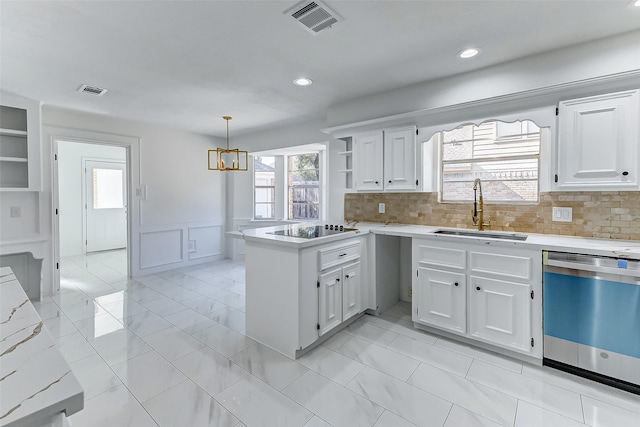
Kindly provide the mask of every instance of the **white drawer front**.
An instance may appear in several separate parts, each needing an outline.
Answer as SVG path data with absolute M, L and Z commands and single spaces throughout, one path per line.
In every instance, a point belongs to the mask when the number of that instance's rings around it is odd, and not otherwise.
M 518 279 L 529 280 L 532 278 L 532 265 L 531 258 L 527 257 L 498 254 L 470 251 L 470 271 L 482 273 L 490 273 L 495 275 Z
M 346 262 L 355 260 L 360 257 L 360 241 L 356 241 L 346 245 L 342 245 L 323 249 L 318 251 L 319 270 L 322 271 L 335 266 L 342 264 Z
M 449 267 L 459 269 L 465 269 L 466 263 L 466 251 L 464 250 L 432 246 L 421 244 L 417 246 L 418 256 L 417 260 L 421 266 L 426 264 L 441 267 Z

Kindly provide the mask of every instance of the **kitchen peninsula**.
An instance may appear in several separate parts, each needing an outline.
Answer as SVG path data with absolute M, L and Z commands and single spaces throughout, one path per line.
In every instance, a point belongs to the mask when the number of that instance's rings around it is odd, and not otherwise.
M 398 249 L 387 247 L 388 243 L 402 238 L 415 245 L 409 273 L 413 284 L 412 318 L 416 327 L 441 334 L 541 365 L 542 319 L 542 251 L 575 252 L 621 258 L 640 259 L 640 242 L 537 234 L 511 234 L 502 232 L 449 229 L 441 227 L 396 224 L 392 225 L 358 223 L 358 230 L 309 239 L 275 234 L 278 230 L 291 229 L 291 225 L 247 230 L 243 232 L 246 245 L 246 291 L 247 335 L 291 358 L 295 358 L 356 318 L 358 313 L 382 311 L 400 299 L 398 263 L 402 261 Z M 419 259 L 420 245 L 444 249 L 455 255 L 459 247 L 479 255 L 478 260 L 494 267 L 505 261 L 502 257 L 509 257 L 521 269 L 510 271 L 489 271 L 483 263 L 473 268 L 488 270 L 489 278 L 514 281 L 522 285 L 521 302 L 526 296 L 528 315 L 516 311 L 513 316 L 527 316 L 519 332 L 504 332 L 498 340 L 479 331 L 467 334 L 442 328 L 433 328 L 421 321 L 417 308 L 416 293 L 420 294 L 416 270 L 426 261 Z M 535 350 L 528 348 L 530 338 L 535 338 Z M 513 336 L 522 332 L 519 343 L 514 344 Z

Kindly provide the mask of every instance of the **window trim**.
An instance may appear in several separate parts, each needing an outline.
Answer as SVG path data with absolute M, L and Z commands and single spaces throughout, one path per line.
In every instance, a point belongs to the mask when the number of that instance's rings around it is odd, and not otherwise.
M 262 221 L 271 221 L 276 219 L 277 195 L 276 186 L 277 188 L 277 163 L 276 156 L 253 156 L 252 167 L 252 174 L 253 200 L 253 215 L 252 213 L 253 220 Z M 255 162 L 257 157 L 274 157 L 274 185 L 256 185 L 256 179 Z M 256 202 L 256 189 L 273 189 L 273 202 Z M 258 204 L 262 205 L 273 204 L 273 217 L 264 217 L 256 218 L 256 208 Z
M 251 185 L 253 189 L 252 193 L 252 217 L 251 221 L 260 222 L 280 222 L 284 223 L 295 222 L 300 222 L 304 220 L 288 219 L 288 185 L 287 180 L 288 174 L 286 160 L 287 156 L 313 153 L 317 152 L 319 156 L 319 172 L 320 176 L 319 189 L 319 218 L 312 221 L 324 221 L 327 214 L 326 188 L 327 184 L 326 157 L 328 147 L 324 144 L 317 143 L 281 149 L 278 149 L 249 153 L 253 157 L 259 156 L 263 157 L 274 156 L 276 159 L 275 163 L 276 173 L 275 206 L 274 214 L 275 218 L 269 219 L 255 218 L 255 182 L 252 174 Z M 252 168 L 254 168 L 254 160 L 249 162 Z
M 318 221 L 323 217 L 322 212 L 322 201 L 321 190 L 323 177 L 321 163 L 322 154 L 318 151 L 311 151 L 313 152 L 298 153 L 285 155 L 285 205 L 286 219 L 293 221 L 303 220 L 314 221 Z M 306 169 L 307 170 L 318 170 L 318 185 L 298 185 L 294 186 L 290 185 L 289 181 L 292 171 L 290 170 L 289 163 L 291 157 L 301 156 L 308 154 L 317 154 L 318 158 L 318 168 Z M 294 218 L 292 214 L 292 208 L 295 203 L 290 200 L 291 190 L 296 188 L 318 188 L 318 201 L 317 206 L 318 214 L 318 218 Z M 305 203 L 305 205 L 313 205 L 309 203 Z
M 549 128 L 538 124 L 534 118 L 530 118 L 524 113 L 516 113 L 516 118 L 507 119 L 502 117 L 489 118 L 477 121 L 464 122 L 449 126 L 442 125 L 434 129 L 431 140 L 437 148 L 437 190 L 439 203 L 449 203 L 466 204 L 474 200 L 470 199 L 457 200 L 445 199 L 444 190 L 444 165 L 467 164 L 471 165 L 481 163 L 520 160 L 537 160 L 537 191 L 535 200 L 497 200 L 484 197 L 487 204 L 534 205 L 540 204 L 540 195 L 543 184 L 543 160 L 545 160 L 544 148 L 547 144 Z M 472 126 L 479 127 L 488 122 L 500 122 L 511 123 L 515 121 L 525 122 L 529 121 L 539 128 L 538 154 L 534 154 L 484 157 L 459 159 L 445 161 L 443 157 L 444 141 L 444 132 L 449 132 L 464 126 Z M 498 130 L 496 125 L 496 136 L 492 142 L 499 145 L 517 140 L 529 139 L 533 133 L 529 132 L 523 134 L 498 137 Z M 514 179 L 487 179 L 482 182 L 517 182 L 522 180 Z M 475 138 L 455 142 L 474 142 Z M 469 180 L 469 186 L 474 182 Z

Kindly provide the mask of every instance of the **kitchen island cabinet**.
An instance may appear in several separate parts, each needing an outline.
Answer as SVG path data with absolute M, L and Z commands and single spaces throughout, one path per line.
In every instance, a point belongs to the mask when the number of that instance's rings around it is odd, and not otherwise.
M 319 341 L 357 318 L 367 307 L 362 305 L 363 297 L 361 266 L 361 237 L 353 233 L 346 233 L 337 240 L 331 238 L 303 239 L 292 238 L 276 239 L 246 239 L 245 253 L 246 287 L 246 335 L 255 340 L 293 359 L 299 356 Z

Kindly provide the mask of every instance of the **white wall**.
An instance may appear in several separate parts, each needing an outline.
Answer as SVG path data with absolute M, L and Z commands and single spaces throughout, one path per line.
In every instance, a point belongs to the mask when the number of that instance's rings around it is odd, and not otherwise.
M 30 237 L 38 234 L 40 230 L 40 222 L 38 214 L 38 193 L 32 192 L 0 192 L 0 234 L 3 241 L 22 238 L 26 236 Z M 11 218 L 10 213 L 11 207 L 19 207 L 21 212 L 21 216 Z
M 42 109 L 43 133 L 43 152 L 44 186 L 43 191 L 46 200 L 51 200 L 52 192 L 52 151 L 55 140 L 79 141 L 90 135 L 90 140 L 135 140 L 134 150 L 139 149 L 139 158 L 131 166 L 132 183 L 129 189 L 133 198 L 138 187 L 146 185 L 148 189 L 147 200 L 135 197 L 129 209 L 136 213 L 130 222 L 130 227 L 134 230 L 130 246 L 134 276 L 148 274 L 168 269 L 224 258 L 225 198 L 225 174 L 207 170 L 207 150 L 225 142 L 207 136 L 180 131 L 170 127 L 46 106 Z M 39 207 L 41 215 L 52 219 L 51 205 L 47 203 Z M 53 235 L 53 222 L 45 232 L 50 239 Z M 189 251 L 190 240 L 194 249 Z M 51 258 L 55 248 L 51 245 Z
M 413 85 L 397 90 L 372 95 L 331 106 L 327 112 L 327 126 L 334 126 L 414 111 L 433 109 L 517 93 L 552 87 L 572 82 L 594 79 L 604 76 L 640 70 L 640 32 L 636 31 L 618 36 L 543 53 L 476 71 L 434 81 Z M 589 87 L 582 89 L 583 94 L 589 94 Z M 547 101 L 543 99 L 540 104 L 527 107 L 544 105 Z
M 65 141 L 58 144 L 58 163 L 59 195 L 60 247 L 60 256 L 63 257 L 83 254 L 83 211 L 82 207 L 83 199 L 82 188 L 83 158 L 109 160 L 126 162 L 126 148 L 118 147 Z

